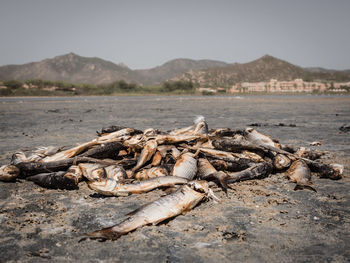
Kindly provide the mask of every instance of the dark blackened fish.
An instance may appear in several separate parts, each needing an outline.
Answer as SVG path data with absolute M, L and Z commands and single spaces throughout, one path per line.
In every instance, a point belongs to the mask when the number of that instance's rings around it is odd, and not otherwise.
M 68 176 L 65 176 L 66 172 L 62 171 L 58 172 L 48 173 L 37 174 L 26 178 L 31 181 L 32 181 L 41 186 L 46 188 L 57 189 L 65 189 L 70 190 L 77 189 L 78 187 L 75 179 Z
M 232 183 L 240 181 L 256 179 L 264 178 L 268 176 L 271 173 L 272 169 L 272 165 L 268 162 L 264 162 L 262 163 L 254 164 L 254 165 L 242 171 L 234 173 L 228 173 L 226 179 L 227 183 Z
M 236 135 L 233 137 L 220 137 L 213 140 L 213 144 L 216 149 L 225 151 L 234 152 L 245 150 L 266 152 L 265 151 L 267 150 L 261 146 L 257 144 L 255 144 L 247 140 L 244 136 L 240 135 Z
M 124 148 L 122 144 L 119 142 L 111 142 L 103 144 L 102 144 L 89 149 L 83 153 L 78 156 L 87 157 L 89 157 L 101 159 L 107 158 L 116 159 L 118 156 L 120 150 Z
M 254 164 L 250 159 L 242 158 L 238 158 L 234 161 L 228 161 L 217 159 L 211 159 L 209 160 L 210 162 L 215 168 L 216 169 L 220 171 L 224 171 L 235 172 L 240 171 L 246 169 L 250 167 Z

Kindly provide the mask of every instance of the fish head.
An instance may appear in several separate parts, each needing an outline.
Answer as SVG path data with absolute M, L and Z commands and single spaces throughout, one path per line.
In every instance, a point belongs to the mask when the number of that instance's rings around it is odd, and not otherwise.
M 11 181 L 17 178 L 20 172 L 20 171 L 16 166 L 12 165 L 4 165 L 0 167 L 0 180 L 3 181 Z
M 13 154 L 11 158 L 11 162 L 10 163 L 14 165 L 15 165 L 22 162 L 26 162 L 27 160 L 26 156 L 25 156 L 24 152 L 20 151 L 18 151 Z
M 206 122 L 205 121 L 201 121 L 197 123 L 194 130 L 194 134 L 208 134 L 208 126 Z
M 208 194 L 209 190 L 209 185 L 207 181 L 201 180 L 193 180 L 195 181 L 190 181 L 188 184 L 192 189 L 198 192 L 205 193 L 203 194 Z
M 205 195 L 206 199 L 210 200 L 210 199 L 214 200 L 214 202 L 220 201 L 220 200 L 213 192 L 209 187 L 209 183 L 207 181 L 201 180 L 196 180 L 188 183 L 188 184 L 192 189 Z
M 111 191 L 116 187 L 117 183 L 115 180 L 105 179 L 99 179 L 101 180 L 92 181 L 88 182 L 88 187 L 93 190 L 107 191 Z
M 334 173 L 331 178 L 332 179 L 341 179 L 342 175 L 343 175 L 344 167 L 343 165 L 339 164 L 331 164 L 332 169 L 333 167 Z
M 245 133 L 247 134 L 252 133 L 256 130 L 253 128 L 249 127 L 245 129 Z

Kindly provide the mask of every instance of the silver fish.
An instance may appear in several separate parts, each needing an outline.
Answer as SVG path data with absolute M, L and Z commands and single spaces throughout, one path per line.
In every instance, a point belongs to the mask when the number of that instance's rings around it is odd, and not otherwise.
M 117 181 L 123 181 L 123 180 L 128 178 L 126 172 L 122 166 L 117 165 L 114 165 L 105 167 L 104 168 L 106 175 L 107 178 L 110 179 Z
M 102 136 L 97 138 L 96 140 L 99 144 L 104 143 L 116 141 L 123 141 L 130 138 L 132 133 L 136 132 L 135 131 L 134 129 L 130 128 L 125 128 L 111 133 L 102 135 Z
M 166 176 L 164 177 L 158 177 L 149 179 L 135 183 L 128 184 L 120 183 L 114 180 L 106 179 L 102 179 L 98 181 L 92 181 L 88 182 L 88 187 L 103 195 L 110 196 L 127 196 L 131 194 L 138 194 L 148 192 L 159 187 L 172 186 L 180 184 L 184 184 L 189 181 L 183 178 L 172 176 Z
M 260 133 L 255 130 L 256 129 L 251 128 L 247 128 L 246 130 L 245 128 L 244 136 L 248 141 L 254 144 L 264 146 L 269 146 L 281 149 L 281 145 L 276 141 L 272 139 L 268 136 Z
M 105 172 L 103 168 L 105 165 L 98 164 L 92 163 L 81 163 L 80 162 L 79 167 L 81 170 L 84 177 L 90 181 L 98 180 L 106 177 L 105 174 Z
M 56 153 L 56 154 L 49 156 L 46 157 L 41 160 L 43 162 L 50 162 L 62 160 L 73 157 L 77 155 L 88 148 L 94 145 L 98 144 L 96 140 L 92 140 L 92 141 L 85 143 L 79 145 L 70 149 Z
M 156 151 L 158 145 L 156 140 L 150 140 L 148 141 L 147 141 L 138 159 L 138 161 L 136 165 L 132 170 L 134 172 L 141 168 L 146 162 L 150 160 Z
M 171 173 L 174 176 L 176 176 L 188 179 L 188 180 L 192 180 L 196 174 L 197 172 L 197 161 L 194 157 L 194 154 L 193 154 L 189 152 L 185 152 L 179 157 L 174 166 Z
M 138 180 L 145 180 L 151 178 L 164 176 L 168 176 L 168 173 L 166 169 L 162 167 L 151 167 L 153 168 L 143 169 L 141 170 L 135 174 L 135 179 Z
M 241 153 L 235 153 L 217 150 L 215 149 L 206 148 L 202 147 L 198 149 L 201 152 L 212 157 L 229 161 L 237 161 L 237 158 L 240 158 L 249 159 L 254 162 L 262 162 L 265 160 L 262 158 L 257 154 L 250 152 L 245 151 Z
M 120 223 L 111 227 L 89 233 L 86 234 L 80 241 L 84 240 L 88 238 L 92 239 L 105 240 L 109 239 L 111 240 L 115 240 L 131 231 L 146 225 L 151 224 L 155 225 L 165 220 L 176 216 L 192 209 L 207 196 L 209 188 L 208 183 L 204 181 L 198 181 L 191 184 L 182 186 L 179 190 L 172 194 L 163 197 L 147 205 L 142 207 L 129 215 L 127 219 Z M 172 178 L 170 177 L 162 177 L 162 179 L 167 178 Z

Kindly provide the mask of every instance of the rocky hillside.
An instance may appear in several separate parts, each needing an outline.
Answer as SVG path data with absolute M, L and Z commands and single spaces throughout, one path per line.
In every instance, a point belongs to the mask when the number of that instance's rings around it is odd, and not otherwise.
M 0 79 L 4 80 L 13 79 L 21 80 L 34 79 L 41 79 L 55 81 L 59 80 L 62 81 L 66 81 L 76 83 L 89 83 L 93 84 L 110 83 L 116 80 L 124 80 L 130 82 L 138 82 L 138 74 L 123 65 L 117 65 L 111 62 L 98 58 L 90 58 L 79 56 L 73 53 L 70 53 L 65 55 L 55 57 L 51 59 L 46 59 L 42 61 L 30 63 L 22 65 L 9 65 L 0 67 Z
M 117 64 L 98 58 L 91 58 L 79 56 L 73 53 L 64 55 L 55 57 L 51 59 L 46 59 L 39 62 L 34 62 L 22 65 L 9 65 L 0 67 L 0 79 L 5 80 L 14 79 L 18 80 L 41 79 L 55 81 L 64 81 L 76 83 L 86 83 L 95 84 L 110 83 L 117 80 L 124 80 L 128 82 L 134 82 L 140 84 L 152 85 L 164 82 L 166 80 L 182 74 L 191 69 L 206 69 L 221 66 L 228 66 L 223 62 L 208 60 L 202 60 L 178 59 L 170 61 L 160 66 L 154 68 L 143 70 L 131 70 L 124 63 Z
M 186 72 L 192 70 L 198 70 L 214 68 L 219 67 L 224 67 L 230 65 L 224 62 L 212 60 L 202 60 L 180 59 L 175 59 L 154 68 L 142 70 L 136 70 L 137 73 L 141 75 L 145 84 L 155 84 L 164 82 L 164 81 L 175 77 L 185 73 Z
M 251 62 L 242 64 L 236 63 L 225 67 L 215 68 L 204 70 L 192 70 L 180 76 L 173 78 L 173 80 L 189 80 L 198 83 L 202 86 L 221 86 L 226 87 L 239 82 L 250 82 L 269 81 L 270 79 L 287 80 L 292 80 L 297 78 L 301 78 L 308 81 L 311 80 L 346 81 L 350 81 L 350 76 L 349 71 L 321 70 L 309 69 L 307 70 L 287 62 L 268 55 L 264 56 Z
M 282 60 L 266 55 L 261 58 L 251 62 L 242 64 L 237 63 L 231 64 L 213 60 L 202 60 L 180 59 L 172 60 L 154 68 L 141 70 L 132 70 L 122 63 L 116 64 L 96 57 L 92 58 L 79 56 L 73 53 L 64 55 L 55 57 L 38 62 L 34 62 L 22 65 L 9 65 L 0 67 L 0 80 L 6 80 L 15 79 L 19 80 L 38 79 L 57 81 L 63 81 L 75 83 L 105 84 L 120 80 L 146 85 L 152 85 L 159 84 L 167 80 L 188 80 L 199 83 L 202 86 L 229 86 L 239 82 L 245 82 L 267 81 L 273 78 L 280 80 L 291 80 L 297 78 L 302 78 L 308 80 L 350 81 L 350 70 L 343 71 L 327 70 L 319 68 L 302 68 L 294 65 Z

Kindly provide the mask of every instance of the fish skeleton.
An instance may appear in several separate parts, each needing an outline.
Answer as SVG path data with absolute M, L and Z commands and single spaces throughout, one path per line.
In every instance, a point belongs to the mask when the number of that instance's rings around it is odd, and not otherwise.
M 149 204 L 142 207 L 129 215 L 129 217 L 120 223 L 116 225 L 89 233 L 86 234 L 80 241 L 84 240 L 88 238 L 102 240 L 115 240 L 131 231 L 149 224 L 155 225 L 167 219 L 172 218 L 182 213 L 192 209 L 201 201 L 206 197 L 209 187 L 207 182 L 203 181 L 194 181 L 191 185 L 191 183 L 184 185 L 176 192 L 161 198 Z M 161 177 L 165 179 L 169 177 Z
M 114 180 L 107 179 L 103 179 L 98 181 L 90 181 L 88 184 L 89 188 L 103 195 L 110 196 L 127 196 L 131 194 L 138 194 L 148 192 L 159 187 L 172 186 L 180 184 L 184 184 L 188 182 L 188 179 L 172 176 L 167 176 L 161 177 L 152 178 L 135 183 L 127 184 L 120 183 Z

